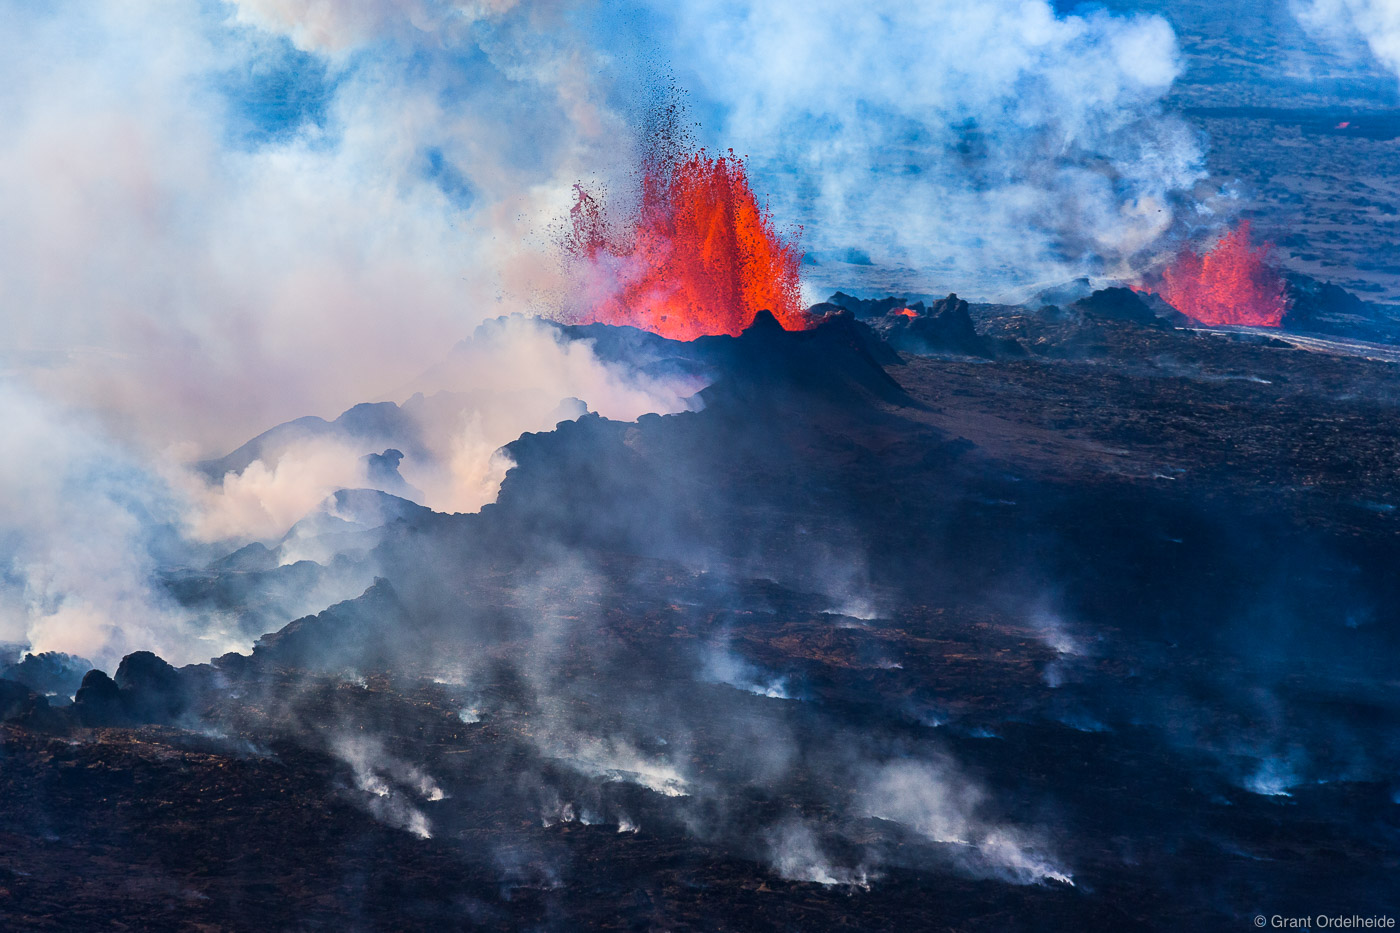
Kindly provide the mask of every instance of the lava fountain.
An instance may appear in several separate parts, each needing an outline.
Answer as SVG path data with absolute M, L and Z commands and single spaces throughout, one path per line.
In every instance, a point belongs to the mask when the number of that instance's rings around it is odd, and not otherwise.
M 703 151 L 650 158 L 642 169 L 640 199 L 634 215 L 618 225 L 610 223 L 604 206 L 579 184 L 563 246 L 568 256 L 605 284 L 592 287 L 597 297 L 582 314 L 583 321 L 640 327 L 672 339 L 688 340 L 707 335 L 737 335 L 752 322 L 758 310 L 769 309 L 786 330 L 802 330 L 814 324 L 801 302 L 799 268 L 802 258 L 796 235 L 782 236 L 750 187 L 745 161 L 733 154 L 711 157 Z
M 1250 223 L 1246 220 L 1224 236 L 1203 255 L 1187 249 L 1164 271 L 1162 297 L 1177 310 L 1196 321 L 1208 325 L 1238 325 L 1279 327 L 1289 306 L 1283 279 L 1267 261 L 1273 246 L 1266 243 L 1256 248 L 1251 245 Z

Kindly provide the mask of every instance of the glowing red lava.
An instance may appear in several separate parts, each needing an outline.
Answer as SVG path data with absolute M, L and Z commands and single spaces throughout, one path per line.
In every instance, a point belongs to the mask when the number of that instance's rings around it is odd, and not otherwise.
M 912 319 L 918 317 L 918 312 L 913 309 L 905 307 L 907 308 L 901 308 L 896 310 L 896 313 Z
M 1187 249 L 1163 273 L 1162 297 L 1177 310 L 1198 322 L 1209 325 L 1239 325 L 1279 327 L 1289 306 L 1283 279 L 1267 261 L 1273 245 L 1267 243 L 1255 248 L 1251 246 L 1250 224 L 1246 221 L 1224 236 L 1203 256 Z
M 584 314 L 584 321 L 636 326 L 674 339 L 687 340 L 706 335 L 740 333 L 762 308 L 770 310 L 786 330 L 802 330 L 814 325 L 801 302 L 799 271 L 802 255 L 795 238 L 778 234 L 769 212 L 761 207 L 749 183 L 744 161 L 732 154 L 713 158 L 703 152 L 651 160 L 641 175 L 641 200 L 635 216 L 619 231 L 611 227 L 601 205 L 579 185 L 564 248 L 576 259 L 585 260 L 607 280 L 602 296 Z

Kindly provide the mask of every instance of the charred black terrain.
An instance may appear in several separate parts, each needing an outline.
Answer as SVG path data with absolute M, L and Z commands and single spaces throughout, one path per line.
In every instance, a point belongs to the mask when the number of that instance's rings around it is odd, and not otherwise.
M 271 630 L 252 652 L 177 671 L 151 655 L 131 655 L 113 677 L 91 672 L 65 706 L 76 663 L 50 657 L 6 670 L 0 689 L 0 926 L 17 929 L 389 929 L 850 930 L 1239 929 L 1257 915 L 1390 910 L 1400 855 L 1400 707 L 1393 664 L 1400 641 L 1400 423 L 1394 366 L 1346 343 L 1304 350 L 1279 337 L 1195 332 L 1136 309 L 1130 296 L 1105 294 L 1062 310 L 967 306 L 952 296 L 934 308 L 848 306 L 812 332 L 787 333 L 764 315 L 744 335 L 679 343 L 599 324 L 567 331 L 609 355 L 710 376 L 703 410 L 619 424 L 590 414 L 518 440 L 498 501 L 474 515 L 440 515 L 380 492 L 344 493 L 343 513 L 374 511 L 376 533 L 324 562 L 283 565 L 260 544 L 168 581 L 184 601 L 271 619 L 284 601 L 239 605 L 249 592 L 309 590 L 329 572 L 361 574 L 364 594 Z M 353 414 L 376 445 L 398 441 L 391 411 Z

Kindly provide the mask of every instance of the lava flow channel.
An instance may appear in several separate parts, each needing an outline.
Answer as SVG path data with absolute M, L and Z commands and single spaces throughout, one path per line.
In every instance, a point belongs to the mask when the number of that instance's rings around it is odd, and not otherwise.
M 711 157 L 702 151 L 680 157 L 653 161 L 641 173 L 641 196 L 634 216 L 618 225 L 611 224 L 602 204 L 578 185 L 566 247 L 574 260 L 581 260 L 608 284 L 601 295 L 583 314 L 583 321 L 640 327 L 669 338 L 687 340 L 706 335 L 737 335 L 749 325 L 759 310 L 769 309 L 786 330 L 802 330 L 813 325 L 801 302 L 799 268 L 803 256 L 795 237 L 778 234 L 770 213 L 761 206 L 750 185 L 744 161 L 734 155 Z

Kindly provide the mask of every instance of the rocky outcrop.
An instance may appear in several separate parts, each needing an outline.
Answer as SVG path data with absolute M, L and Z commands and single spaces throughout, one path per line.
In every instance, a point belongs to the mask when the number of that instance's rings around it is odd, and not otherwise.
M 991 359 L 1025 356 L 1025 350 L 1014 340 L 995 338 L 979 334 L 971 317 L 969 303 L 954 293 L 927 306 L 921 301 L 910 304 L 900 303 L 870 325 L 892 347 L 900 352 L 918 355 L 950 354 Z

